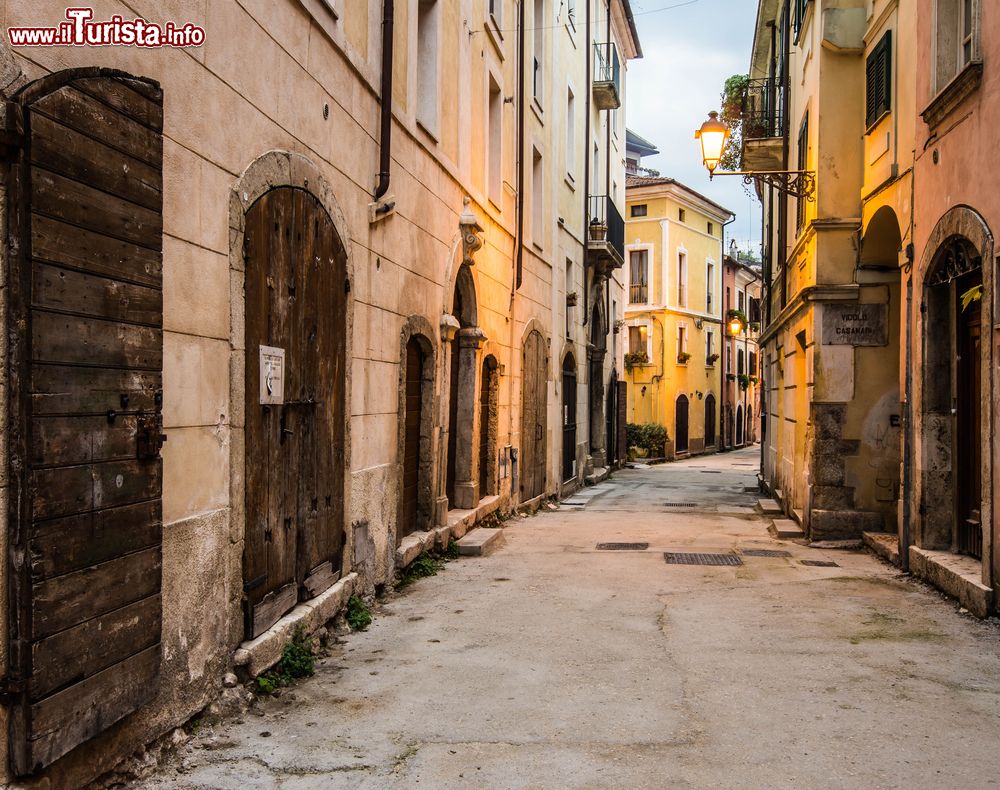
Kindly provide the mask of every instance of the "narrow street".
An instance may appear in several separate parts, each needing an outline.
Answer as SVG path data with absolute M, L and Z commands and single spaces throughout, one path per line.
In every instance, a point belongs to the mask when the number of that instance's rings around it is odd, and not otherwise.
M 1000 740 L 1000 631 L 995 620 L 979 621 L 958 612 L 958 606 L 865 553 L 814 549 L 769 538 L 765 520 L 753 511 L 759 447 L 614 474 L 613 479 L 575 495 L 558 510 L 506 523 L 504 545 L 489 557 L 461 559 L 384 601 L 368 631 L 347 635 L 317 667 L 316 675 L 275 698 L 262 698 L 242 719 L 203 727 L 156 776 L 137 785 L 148 788 L 328 788 L 333 787 L 646 788 L 885 788 L 996 787 L 1000 782 L 996 745 Z M 666 564 L 664 552 L 739 554 L 743 565 L 718 567 Z M 595 550 L 604 542 L 649 543 L 642 551 Z M 789 556 L 752 556 L 759 549 L 789 552 Z

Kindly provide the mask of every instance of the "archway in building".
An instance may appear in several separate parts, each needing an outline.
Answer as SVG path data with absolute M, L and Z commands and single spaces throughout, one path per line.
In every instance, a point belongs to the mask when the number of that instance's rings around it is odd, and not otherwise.
M 570 481 L 576 474 L 576 445 L 577 423 L 577 379 L 575 356 L 571 353 L 566 355 L 562 368 L 562 392 L 563 396 L 562 407 L 563 434 L 562 441 L 562 482 Z
M 753 411 L 751 406 L 747 406 L 746 425 L 746 435 L 747 443 L 753 443 L 756 438 L 756 433 L 753 421 Z
M 689 446 L 689 400 L 687 396 L 682 394 L 676 399 L 675 424 L 675 451 L 678 453 L 684 453 L 688 452 Z
M 520 500 L 524 502 L 539 496 L 545 492 L 547 413 L 547 370 L 548 360 L 545 339 L 537 329 L 532 329 L 526 337 L 523 348 L 522 367 L 522 379 L 519 488 Z
M 498 430 L 499 390 L 498 363 L 494 355 L 489 355 L 482 362 L 479 408 L 479 494 L 481 498 L 498 493 L 497 484 L 497 452 Z
M 605 437 L 608 466 L 615 469 L 619 460 L 619 413 L 620 407 L 619 398 L 617 369 L 612 369 L 607 393 L 606 414 L 606 432 Z
M 744 415 L 742 405 L 738 405 L 736 411 L 735 442 L 737 447 L 742 447 L 744 444 Z
M 412 316 L 404 326 L 401 339 L 401 356 L 399 420 L 400 494 L 395 540 L 397 547 L 403 538 L 415 531 L 427 529 L 432 522 L 432 458 L 431 445 L 434 416 L 435 353 L 432 340 L 433 332 L 430 322 L 420 316 Z
M 705 444 L 706 448 L 714 447 L 717 443 L 716 422 L 717 418 L 716 411 L 716 400 L 714 394 L 710 393 L 706 396 L 704 403 L 705 417 Z
M 590 346 L 588 350 L 590 364 L 589 393 L 589 409 L 590 453 L 595 467 L 603 467 L 607 464 L 604 410 L 604 375 L 603 371 L 606 352 L 607 333 L 600 298 L 603 289 L 598 288 L 595 292 L 597 296 L 591 314 L 591 327 Z
M 448 430 L 445 491 L 450 508 L 471 509 L 479 502 L 480 475 L 475 473 L 478 462 L 476 425 L 479 414 L 477 404 L 480 400 L 476 388 L 478 367 L 477 358 L 484 337 L 478 326 L 477 294 L 470 266 L 463 263 L 458 273 L 453 297 L 452 314 L 460 326 L 450 344 Z
M 925 502 L 934 501 L 924 511 L 923 536 L 926 548 L 928 542 L 979 558 L 983 550 L 983 528 L 981 515 L 983 496 L 983 346 L 982 339 L 984 292 L 982 256 L 967 238 L 955 235 L 941 245 L 924 280 L 925 306 L 922 411 L 924 430 L 933 429 L 944 441 L 937 442 L 941 463 L 936 463 L 934 477 L 924 472 Z M 936 493 L 932 501 L 928 494 L 928 488 Z

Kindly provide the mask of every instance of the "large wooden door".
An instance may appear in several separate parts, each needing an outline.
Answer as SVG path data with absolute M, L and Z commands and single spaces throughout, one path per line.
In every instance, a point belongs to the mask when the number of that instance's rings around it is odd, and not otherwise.
M 714 394 L 709 393 L 706 397 L 704 406 L 705 412 L 704 421 L 705 419 L 705 444 L 706 448 L 715 446 L 716 442 L 716 422 L 717 418 L 716 411 L 716 400 Z
M 982 283 L 980 270 L 959 280 L 955 290 L 958 296 L 957 367 L 957 389 L 956 430 L 957 452 L 956 496 L 957 546 L 959 551 L 977 558 L 982 556 L 983 533 L 981 516 L 982 498 L 982 427 L 981 301 L 975 300 L 963 309 L 961 302 L 961 294 Z
M 527 501 L 544 493 L 545 484 L 547 414 L 547 355 L 544 338 L 537 330 L 533 330 L 526 339 L 523 352 L 522 383 L 522 405 L 520 483 L 521 501 Z
M 247 212 L 245 244 L 246 346 L 246 528 L 244 548 L 244 581 L 248 637 L 257 637 L 300 599 L 315 596 L 339 578 L 345 534 L 343 519 L 344 450 L 346 259 L 344 249 L 328 214 L 310 193 L 286 186 L 266 192 Z M 261 404 L 261 345 L 284 350 L 283 402 Z
M 402 486 L 402 507 L 397 528 L 396 543 L 397 547 L 402 539 L 417 529 L 418 506 L 419 496 L 420 432 L 422 413 L 422 396 L 424 356 L 417 338 L 411 337 L 407 344 L 406 351 L 404 432 L 404 440 Z
M 157 84 L 106 70 L 82 69 L 53 75 L 29 86 L 7 108 L 7 117 L 21 132 L 8 180 L 9 279 L 10 480 L 8 549 L 10 637 L 9 670 L 4 684 L 11 697 L 10 747 L 14 772 L 24 775 L 44 767 L 138 708 L 157 693 L 160 662 L 161 609 L 162 351 L 162 94 Z
M 570 354 L 566 358 L 563 364 L 562 378 L 563 398 L 563 432 L 562 477 L 563 483 L 576 476 L 576 438 L 577 416 L 577 386 L 576 365 L 574 357 Z
M 675 451 L 679 453 L 687 452 L 689 448 L 689 401 L 686 395 L 680 395 L 676 402 L 675 427 Z

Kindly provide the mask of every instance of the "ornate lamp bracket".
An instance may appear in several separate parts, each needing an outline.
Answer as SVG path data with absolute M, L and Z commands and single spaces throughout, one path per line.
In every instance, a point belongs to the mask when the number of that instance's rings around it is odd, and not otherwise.
M 459 220 L 460 231 L 462 236 L 463 264 L 474 265 L 473 256 L 483 245 L 483 241 L 479 234 L 484 230 L 477 220 L 470 207 L 470 197 L 464 197 L 464 208 Z
M 758 184 L 770 186 L 785 194 L 811 202 L 815 202 L 815 171 L 716 171 L 710 176 L 740 176 L 746 185 Z

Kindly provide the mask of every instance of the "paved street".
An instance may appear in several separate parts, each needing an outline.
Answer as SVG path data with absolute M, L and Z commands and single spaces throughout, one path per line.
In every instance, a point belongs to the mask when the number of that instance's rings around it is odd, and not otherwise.
M 369 631 L 349 635 L 318 666 L 316 676 L 253 708 L 243 719 L 203 729 L 155 779 L 140 783 L 149 788 L 487 787 L 492 788 L 959 788 L 1000 786 L 1000 631 L 995 620 L 980 622 L 958 612 L 957 606 L 864 553 L 823 550 L 769 539 L 764 520 L 752 512 L 759 449 L 616 473 L 614 479 L 571 499 L 559 510 L 507 523 L 504 546 L 489 557 L 461 559 L 383 603 Z M 750 549 L 786 550 L 790 557 L 747 556 L 739 567 L 666 564 L 663 552 L 726 553 Z M 649 542 L 646 551 L 597 551 L 599 542 Z M 834 561 L 835 566 L 806 566 L 802 560 Z

